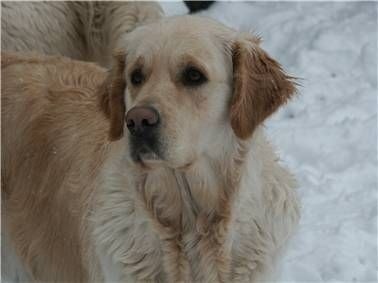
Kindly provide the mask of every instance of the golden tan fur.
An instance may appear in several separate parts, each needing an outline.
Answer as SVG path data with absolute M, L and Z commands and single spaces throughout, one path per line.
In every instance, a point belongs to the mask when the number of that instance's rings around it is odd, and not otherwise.
M 123 39 L 124 50 L 116 55 L 112 71 L 108 72 L 96 66 L 61 58 L 35 57 L 7 54 L 2 59 L 2 115 L 3 123 L 2 172 L 5 195 L 6 228 L 20 257 L 35 279 L 55 281 L 66 280 L 92 282 L 96 280 L 132 282 L 137 281 L 172 282 L 249 282 L 272 279 L 279 254 L 297 225 L 299 214 L 294 179 L 277 161 L 277 157 L 264 135 L 261 123 L 294 93 L 294 85 L 278 64 L 259 47 L 259 40 L 250 35 L 240 34 L 211 20 L 189 16 L 162 20 L 157 24 L 140 27 Z M 142 157 L 141 162 L 132 161 L 129 134 L 125 126 L 124 115 L 132 106 L 154 106 L 160 114 L 161 158 Z M 189 87 L 181 82 L 182 68 L 194 64 L 206 74 L 208 81 L 201 86 Z M 132 85 L 130 75 L 137 66 L 146 74 L 141 86 Z
M 94 94 L 105 77 L 105 71 L 94 65 L 76 62 L 67 59 L 43 57 L 23 57 L 11 54 L 2 55 L 2 175 L 6 230 L 12 237 L 18 252 L 30 270 L 39 280 L 48 281 L 84 281 L 88 280 L 85 259 L 86 248 L 82 243 L 88 241 L 86 218 L 90 208 L 96 177 L 106 154 L 108 123 L 99 110 L 99 97 Z M 93 156 L 90 161 L 85 156 Z
M 232 127 L 238 136 L 244 139 L 249 137 L 257 126 L 275 111 L 293 95 L 295 89 L 290 77 L 285 74 L 278 63 L 270 58 L 263 50 L 257 47 L 251 47 L 255 49 L 251 51 L 250 42 L 237 42 L 233 48 L 234 78 L 234 95 L 231 104 L 230 118 Z M 254 106 L 259 104 L 259 108 Z

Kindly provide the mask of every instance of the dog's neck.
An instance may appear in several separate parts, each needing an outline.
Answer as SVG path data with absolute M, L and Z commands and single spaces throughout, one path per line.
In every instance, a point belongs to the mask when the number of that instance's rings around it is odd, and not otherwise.
M 210 259 L 214 266 L 214 277 L 218 282 L 227 281 L 227 274 L 230 269 L 230 242 L 229 227 L 233 217 L 232 212 L 235 198 L 237 198 L 241 174 L 244 169 L 245 158 L 249 148 L 248 144 L 239 143 L 233 143 L 233 148 L 226 152 L 219 158 L 204 157 L 184 171 L 170 168 L 161 168 L 139 174 L 136 180 L 137 195 L 147 211 L 151 222 L 161 238 L 167 245 L 164 249 L 168 249 L 168 254 L 178 254 L 174 261 L 179 261 L 183 257 L 187 260 L 191 269 L 190 274 L 196 273 L 202 275 L 201 266 L 205 267 Z M 186 277 L 182 274 L 189 272 L 178 268 L 167 273 L 171 281 L 179 281 Z M 199 280 L 200 276 L 189 280 Z
M 125 141 L 112 144 L 112 149 L 104 169 L 104 186 L 98 198 L 99 207 L 94 218 L 96 224 L 94 233 L 101 246 L 108 250 L 118 247 L 116 254 L 120 257 L 118 262 L 133 261 L 141 249 L 146 252 L 144 261 L 136 261 L 131 272 L 137 278 L 160 279 L 166 282 L 197 282 L 207 281 L 228 282 L 231 268 L 232 226 L 238 215 L 238 204 L 245 179 L 251 178 L 246 172 L 250 153 L 254 150 L 252 140 L 244 143 L 237 141 L 227 143 L 223 140 L 219 146 L 214 146 L 217 152 L 208 153 L 184 171 L 165 167 L 161 167 L 147 171 L 139 169 L 121 154 L 128 151 Z M 143 232 L 146 240 L 139 240 Z M 116 235 L 124 235 L 121 239 Z
M 112 256 L 111 261 L 116 263 L 128 274 L 139 280 L 166 282 L 230 282 L 234 278 L 241 278 L 252 269 L 256 268 L 254 260 L 245 261 L 252 239 L 244 233 L 260 232 L 269 231 L 270 227 L 262 227 L 254 220 L 261 213 L 273 213 L 276 208 L 267 210 L 266 205 L 274 201 L 270 196 L 280 192 L 267 191 L 264 183 L 260 180 L 266 166 L 270 168 L 274 165 L 275 157 L 262 132 L 256 133 L 248 142 L 224 142 L 219 146 L 214 146 L 218 151 L 206 155 L 184 171 L 165 167 L 161 167 L 147 171 L 140 170 L 126 159 L 127 146 L 126 142 L 113 143 L 109 157 L 104 165 L 103 183 L 97 197 L 98 208 L 94 210 L 93 218 L 95 239 L 99 247 Z M 282 185 L 292 187 L 290 176 L 286 176 Z M 281 215 L 280 207 L 286 205 L 279 196 L 278 215 Z M 244 208 L 251 206 L 251 215 L 243 213 Z M 284 231 L 289 228 L 279 221 L 278 227 Z M 270 198 L 264 201 L 266 191 Z M 255 224 L 245 226 L 250 220 Z M 276 182 L 273 178 L 266 182 Z M 277 174 L 286 174 L 284 170 Z M 102 251 L 99 258 L 103 257 Z M 254 254 L 258 257 L 263 255 Z
M 163 211 L 152 206 L 161 205 L 165 207 L 169 207 L 169 212 L 176 211 L 175 216 L 189 217 L 189 215 L 196 218 L 201 214 L 205 214 L 209 216 L 216 214 L 223 214 L 225 207 L 225 202 L 231 202 L 240 180 L 240 175 L 243 169 L 245 157 L 249 148 L 249 144 L 240 142 L 237 142 L 233 144 L 231 149 L 224 152 L 219 157 L 215 158 L 208 155 L 204 155 L 185 170 L 166 167 L 155 168 L 152 170 L 144 171 L 133 168 L 135 178 L 136 186 L 143 199 L 149 207 L 148 208 L 160 213 Z M 161 217 L 160 214 L 155 217 Z

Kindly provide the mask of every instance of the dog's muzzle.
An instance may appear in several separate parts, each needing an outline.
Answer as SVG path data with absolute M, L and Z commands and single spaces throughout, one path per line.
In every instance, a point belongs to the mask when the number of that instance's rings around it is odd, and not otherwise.
M 125 120 L 130 134 L 130 144 L 131 156 L 134 161 L 144 161 L 142 160 L 160 159 L 159 143 L 158 136 L 160 121 L 160 116 L 158 112 L 155 108 L 147 106 L 138 106 L 132 108 L 127 112 Z

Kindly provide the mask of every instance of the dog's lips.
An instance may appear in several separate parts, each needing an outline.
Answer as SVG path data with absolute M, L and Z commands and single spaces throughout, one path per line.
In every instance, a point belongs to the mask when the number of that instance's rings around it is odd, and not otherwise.
M 139 152 L 137 155 L 138 159 L 144 161 L 156 161 L 161 160 L 155 152 L 150 151 L 148 152 Z
M 193 161 L 188 162 L 181 166 L 177 167 L 177 170 L 182 171 L 186 171 L 190 169 L 194 163 L 194 159 Z
M 162 163 L 163 161 L 158 155 L 157 153 L 156 153 L 152 150 L 146 147 L 141 147 L 143 148 L 138 149 L 135 155 L 135 162 L 140 164 L 143 168 L 148 169 L 149 169 Z

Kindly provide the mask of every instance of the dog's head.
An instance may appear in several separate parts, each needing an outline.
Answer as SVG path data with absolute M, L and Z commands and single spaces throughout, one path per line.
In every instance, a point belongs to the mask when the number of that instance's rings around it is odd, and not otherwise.
M 127 36 L 124 43 L 125 53 L 117 53 L 115 65 L 107 83 L 109 96 L 106 105 L 111 121 L 111 131 L 110 135 L 113 140 L 126 136 L 129 142 L 130 155 L 134 161 L 143 164 L 164 162 L 169 167 L 177 168 L 185 166 L 193 162 L 200 156 L 211 153 L 216 143 L 228 143 L 230 136 L 245 140 L 251 137 L 256 127 L 290 98 L 295 91 L 294 85 L 290 78 L 284 73 L 279 64 L 260 48 L 259 39 L 251 35 L 240 34 L 212 20 L 193 16 L 186 16 L 162 20 L 161 22 L 139 27 Z

